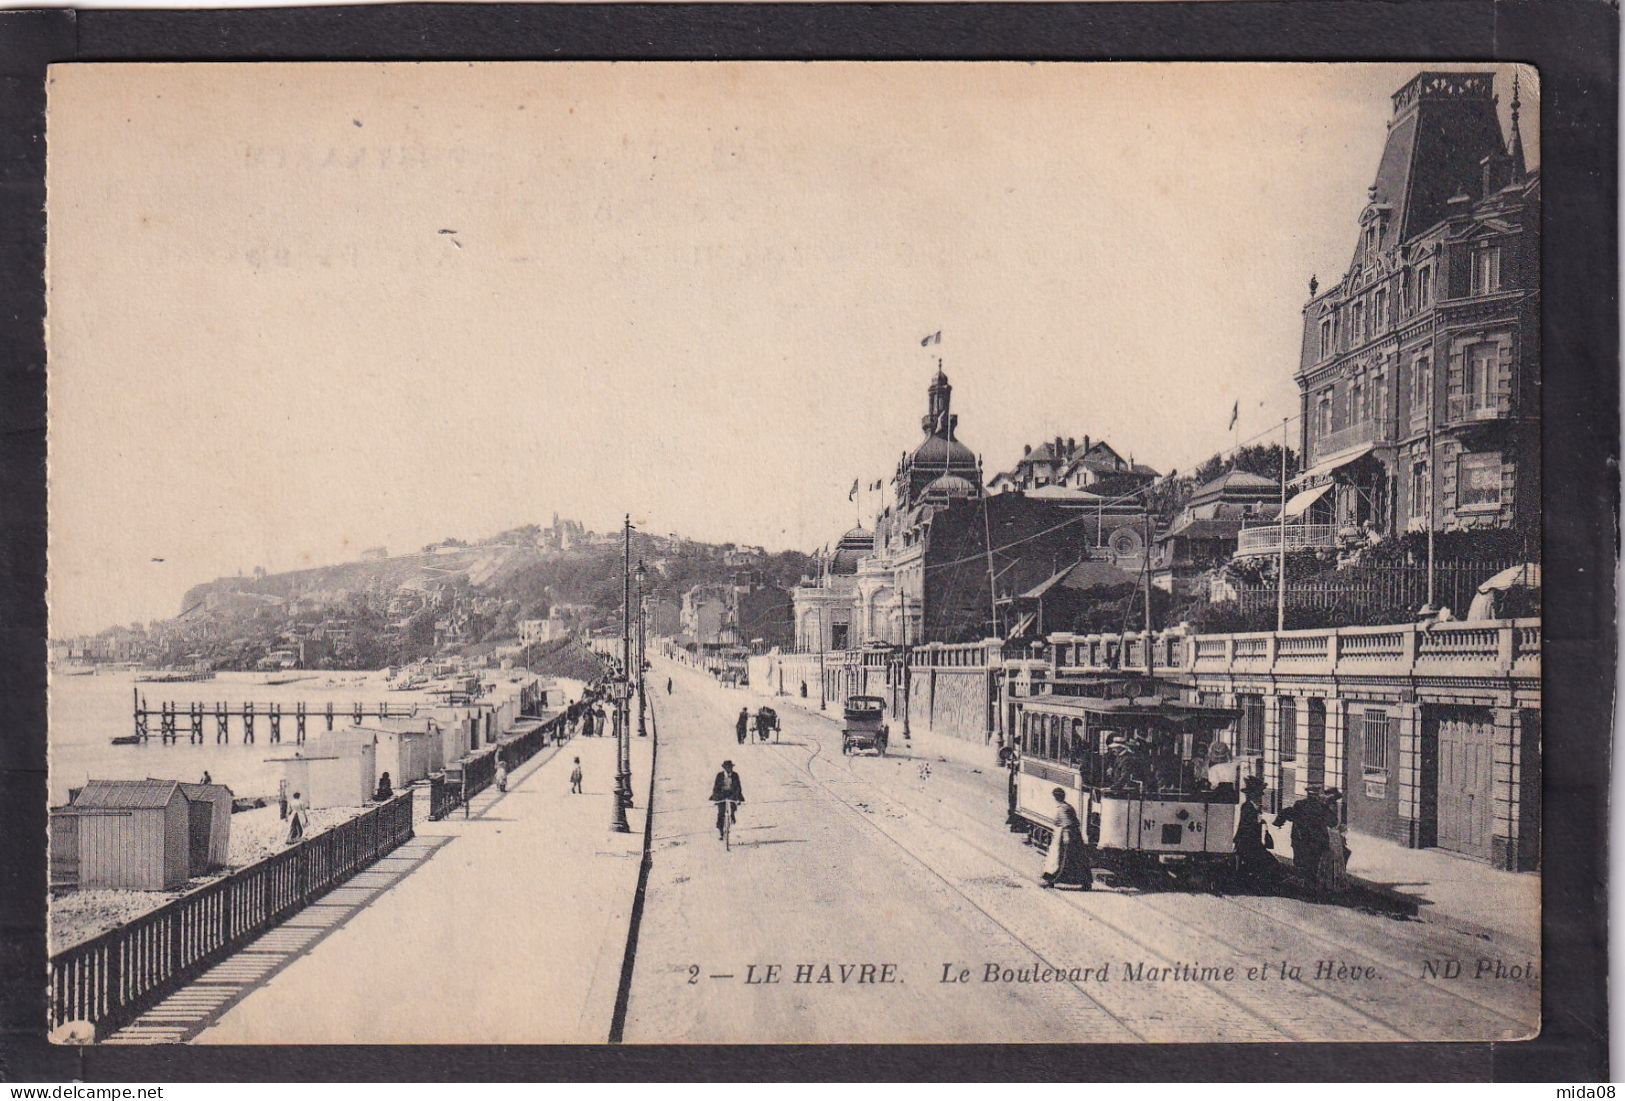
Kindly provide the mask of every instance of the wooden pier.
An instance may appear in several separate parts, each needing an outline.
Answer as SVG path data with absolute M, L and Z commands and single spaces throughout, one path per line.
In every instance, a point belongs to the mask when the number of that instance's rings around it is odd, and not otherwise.
M 284 719 L 292 719 L 295 744 L 304 744 L 311 719 L 325 722 L 325 731 L 332 732 L 336 719 L 360 724 L 366 719 L 410 718 L 417 714 L 420 704 L 356 703 L 345 706 L 329 702 L 317 709 L 301 701 L 290 706 L 277 702 L 258 704 L 250 700 L 238 703 L 162 701 L 154 708 L 137 689 L 133 691 L 133 736 L 114 739 L 115 744 L 142 744 L 154 738 L 165 744 L 178 742 L 184 734 L 189 743 L 204 744 L 207 730 L 212 729 L 216 744 L 229 744 L 234 720 L 244 744 L 255 744 L 257 724 L 263 719 L 270 743 L 281 743 Z

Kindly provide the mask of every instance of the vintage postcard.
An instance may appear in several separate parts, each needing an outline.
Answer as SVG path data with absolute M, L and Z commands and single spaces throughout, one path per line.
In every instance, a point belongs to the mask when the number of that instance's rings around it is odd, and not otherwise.
M 1510 64 L 722 63 L 61 64 L 50 69 L 48 109 L 50 1031 L 54 1042 L 111 1044 L 1348 1042 L 1523 1040 L 1541 1031 L 1541 84 L 1535 68 Z

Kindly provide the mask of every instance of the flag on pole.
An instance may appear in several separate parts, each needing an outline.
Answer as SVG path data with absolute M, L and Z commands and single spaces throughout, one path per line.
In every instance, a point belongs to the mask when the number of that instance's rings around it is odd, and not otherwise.
M 942 332 L 939 330 L 932 334 L 928 335 L 921 340 L 921 347 L 927 347 L 935 345 L 940 345 Z
M 855 478 L 849 493 L 849 501 L 855 500 L 859 487 L 859 479 Z
M 1239 400 L 1238 398 L 1233 407 L 1227 430 L 1233 429 L 1236 425 L 1239 415 Z

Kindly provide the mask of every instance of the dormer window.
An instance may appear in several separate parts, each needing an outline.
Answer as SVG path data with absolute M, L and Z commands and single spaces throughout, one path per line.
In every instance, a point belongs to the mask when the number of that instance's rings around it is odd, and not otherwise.
M 1378 228 L 1376 222 L 1373 221 L 1367 224 L 1364 233 L 1364 247 L 1368 255 L 1376 250 L 1378 238 Z
M 1501 249 L 1497 246 L 1479 247 L 1474 253 L 1471 274 L 1471 294 L 1476 295 L 1490 294 L 1500 290 L 1501 285 L 1500 272 Z
M 1426 309 L 1432 305 L 1432 273 L 1431 266 L 1422 266 L 1417 271 L 1417 303 L 1418 309 Z
M 1325 317 L 1320 324 L 1320 355 L 1323 359 L 1331 355 L 1334 351 L 1333 324 L 1331 317 Z

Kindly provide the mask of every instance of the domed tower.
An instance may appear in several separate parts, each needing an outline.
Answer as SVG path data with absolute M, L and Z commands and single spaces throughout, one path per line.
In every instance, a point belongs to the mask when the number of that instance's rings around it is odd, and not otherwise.
M 972 497 L 981 495 L 979 465 L 973 451 L 955 438 L 958 417 L 951 412 L 951 385 L 940 365 L 928 388 L 928 410 L 921 423 L 926 438 L 901 459 L 894 482 L 895 499 L 901 512 L 920 502 L 927 486 L 941 478 L 949 477 L 969 483 Z M 953 496 L 962 496 L 961 487 L 955 485 Z
M 847 531 L 838 541 L 828 564 L 828 573 L 833 576 L 843 576 L 857 574 L 859 560 L 874 552 L 874 536 L 869 532 L 860 526 Z

